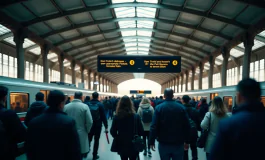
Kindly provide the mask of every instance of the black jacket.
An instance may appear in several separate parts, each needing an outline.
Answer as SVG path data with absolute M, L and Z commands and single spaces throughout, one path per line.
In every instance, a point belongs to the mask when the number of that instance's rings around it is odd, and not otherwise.
M 138 154 L 134 149 L 133 147 L 132 140 L 134 136 L 134 115 L 129 115 L 125 117 L 120 117 L 116 116 L 114 117 L 112 125 L 110 131 L 111 135 L 115 138 L 116 138 L 118 146 L 118 153 L 122 155 L 128 156 L 133 155 L 131 156 Z M 136 119 L 138 134 L 139 136 L 143 136 L 144 132 L 143 126 L 140 118 L 139 115 L 136 114 Z
M 18 151 L 17 147 L 17 143 L 23 142 L 25 139 L 26 134 L 26 130 L 16 113 L 12 110 L 6 110 L 2 104 L 0 104 L 0 119 L 6 132 L 7 137 L 8 141 L 7 141 L 9 145 L 8 146 L 9 148 L 7 154 L 5 154 L 5 158 L 1 157 L 0 158 L 2 160 L 2 159 L 9 160 L 15 160 L 15 158 L 17 155 L 17 151 Z M 1 149 L 0 151 L 1 153 Z M 1 155 L 3 155 L 2 153 Z
M 97 121 L 93 121 L 93 125 L 92 128 L 97 127 L 102 127 L 102 122 L 107 130 L 108 127 L 107 118 L 106 119 L 105 113 L 104 106 L 99 100 L 93 99 L 89 102 L 91 103 L 94 104 L 92 103 L 97 103 L 99 107 L 100 117 L 101 118 Z
M 265 159 L 265 153 L 264 155 L 265 145 L 264 146 L 265 138 L 265 108 L 261 102 L 255 102 L 251 103 L 247 103 L 237 107 L 237 112 L 230 117 L 225 119 L 221 120 L 217 134 L 215 143 L 213 145 L 212 150 L 210 156 L 210 160 L 233 160 L 237 159 L 244 160 L 258 160 Z
M 200 116 L 201 120 L 204 119 L 205 114 L 209 111 L 209 107 L 207 103 L 203 103 L 205 104 L 201 104 L 199 111 Z
M 168 99 L 156 107 L 155 111 L 150 129 L 150 145 L 154 145 L 156 139 L 161 143 L 167 144 L 182 145 L 185 143 L 183 142 L 189 143 L 189 139 L 190 127 L 189 119 L 186 111 L 183 105 L 180 104 L 171 99 L 172 100 Z
M 27 159 L 30 160 L 81 160 L 81 155 L 80 144 L 78 135 L 74 120 L 63 112 L 53 109 L 49 108 L 45 113 L 35 118 L 29 123 L 28 130 L 27 138 L 25 143 Z
M 27 127 L 28 125 L 28 123 L 34 118 L 40 115 L 45 112 L 48 107 L 45 102 L 41 101 L 35 101 L 37 102 L 33 102 L 28 110 L 28 111 L 26 115 L 25 120 L 24 122 Z
M 187 112 L 189 117 L 195 122 L 197 130 L 202 130 L 200 129 L 201 119 L 199 113 L 191 104 L 184 104 L 185 108 L 186 106 L 186 110 Z M 199 135 L 195 136 L 198 137 L 198 136 Z

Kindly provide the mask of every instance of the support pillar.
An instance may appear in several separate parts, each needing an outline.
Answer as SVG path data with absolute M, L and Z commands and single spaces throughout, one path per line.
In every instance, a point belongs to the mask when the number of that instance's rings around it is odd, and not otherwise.
M 102 76 L 98 75 L 98 91 L 101 92 L 101 77 Z
M 189 71 L 187 71 L 185 72 L 186 76 L 186 85 L 185 86 L 187 92 L 188 90 L 188 85 L 189 75 Z
M 87 79 L 88 83 L 87 86 L 88 84 L 88 90 L 92 90 L 91 87 L 91 71 L 88 69 L 87 71 L 88 75 Z
M 96 73 L 94 73 L 93 76 L 93 90 L 96 91 L 97 91 L 97 84 L 95 84 L 96 82 Z
M 243 64 L 242 79 L 249 78 L 250 66 L 250 62 L 252 50 L 252 48 L 254 44 L 254 37 L 249 34 L 248 35 L 247 33 L 246 38 L 244 42 L 244 45 L 245 49 L 243 59 Z
M 109 80 L 106 80 L 106 91 L 109 92 Z
M 102 92 L 105 92 L 105 80 L 103 76 L 102 79 Z
M 174 77 L 173 82 L 173 90 L 175 94 L 176 91 L 176 77 Z
M 21 30 L 17 31 L 19 32 L 14 33 L 14 38 L 13 40 L 16 44 L 16 48 L 17 64 L 17 78 L 25 79 L 25 63 L 24 65 L 25 59 L 24 61 L 25 57 L 25 53 L 23 48 L 24 38 L 25 40 L 25 35 L 23 31 Z
M 202 85 L 203 73 L 204 65 L 201 61 L 199 64 L 199 89 L 202 89 Z
M 209 62 L 210 66 L 208 74 L 208 86 L 209 90 L 211 88 L 213 88 L 213 72 L 214 70 L 215 58 L 212 56 L 209 57 Z
M 221 81 L 221 85 L 222 87 L 227 85 L 227 72 L 228 60 L 230 56 L 230 49 L 229 49 L 225 47 L 224 47 L 222 51 L 223 60 L 222 69 Z
M 60 76 L 60 82 L 65 82 L 65 76 L 64 67 L 64 63 L 63 63 L 65 58 L 63 54 L 61 53 L 59 56 L 59 62 Z
M 183 89 L 184 77 L 183 73 L 181 73 L 181 92 L 183 92 Z
M 84 69 L 85 69 L 84 65 L 81 65 L 80 69 L 81 71 L 81 83 L 85 84 L 84 83 L 85 78 L 84 73 Z
M 76 74 L 75 70 L 76 62 L 73 60 L 71 64 L 72 76 L 72 84 L 76 84 Z
M 48 45 L 44 44 L 45 45 L 41 46 L 41 52 L 43 63 L 43 82 L 48 83 L 49 83 L 49 65 L 48 56 L 50 48 Z
M 194 86 L 195 76 L 195 69 L 196 68 L 192 67 L 192 71 L 191 84 L 191 90 L 194 90 Z
M 180 90 L 179 85 L 180 81 L 179 83 L 180 80 L 180 77 L 178 75 L 177 77 L 177 92 L 178 94 Z

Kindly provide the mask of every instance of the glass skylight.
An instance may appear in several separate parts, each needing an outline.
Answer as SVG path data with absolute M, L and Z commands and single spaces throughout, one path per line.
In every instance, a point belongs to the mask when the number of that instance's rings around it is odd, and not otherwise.
M 143 43 L 138 43 L 138 46 L 149 47 L 150 45 L 151 44 Z
M 244 49 L 244 45 L 243 42 L 238 45 L 238 47 L 240 47 Z
M 138 39 L 139 42 L 150 42 L 152 40 L 150 39 Z
M 244 52 L 238 50 L 233 48 L 232 50 L 231 48 L 230 55 L 232 55 L 233 57 L 237 57 L 236 58 L 241 56 L 244 55 Z
M 27 38 L 24 40 L 23 47 L 23 48 L 27 48 L 33 45 L 35 45 L 35 43 Z
M 124 31 L 120 32 L 122 33 L 122 36 L 136 36 L 136 31 L 135 30 L 133 31 Z
M 137 27 L 140 28 L 153 28 L 154 22 L 150 21 L 137 21 Z
M 126 43 L 125 46 L 128 47 L 137 46 L 137 43 Z
M 75 67 L 75 71 L 80 70 L 80 68 L 81 67 L 77 66 Z
M 262 32 L 257 35 L 264 37 L 265 37 L 265 31 L 262 31 Z
M 134 0 L 112 0 L 112 2 L 113 4 L 118 3 L 123 3 L 134 2 Z
M 13 35 L 12 37 L 7 37 L 9 38 L 4 39 L 4 41 L 13 45 L 16 45 L 13 39 L 14 39 Z
M 47 57 L 48 59 L 52 59 L 58 56 L 57 55 L 56 53 L 49 53 Z
M 122 40 L 125 42 L 136 42 L 138 40 L 136 39 L 126 38 L 126 37 Z
M 151 3 L 156 3 L 154 4 L 158 3 L 158 0 L 135 0 L 138 2 Z
M 51 62 L 57 62 L 58 61 L 58 57 L 55 57 L 49 60 L 53 61 Z
M 138 54 L 147 55 L 148 55 L 148 52 L 146 52 L 138 51 Z
M 0 35 L 1 35 L 11 32 L 11 30 L 10 30 L 4 26 L 0 24 Z
M 151 8 L 143 7 L 140 7 L 136 8 L 137 13 L 137 17 L 143 17 L 154 18 L 156 13 L 156 8 Z
M 254 39 L 254 47 L 253 45 L 252 50 L 255 50 L 261 47 L 265 46 L 265 43 L 258 40 Z
M 40 47 L 36 47 L 36 48 L 29 50 L 31 52 L 37 55 L 40 55 L 41 53 L 41 48 Z
M 136 22 L 134 21 L 120 21 L 118 22 L 121 29 L 122 28 L 135 28 L 136 26 Z
M 210 66 L 209 62 L 208 62 L 204 64 L 204 70 L 209 70 Z
M 140 36 L 146 36 L 151 37 L 152 33 L 151 31 L 137 31 L 137 34 Z
M 114 9 L 116 14 L 117 19 L 118 18 L 127 17 L 135 17 L 135 8 L 133 7 L 123 7 L 119 8 L 116 8 Z

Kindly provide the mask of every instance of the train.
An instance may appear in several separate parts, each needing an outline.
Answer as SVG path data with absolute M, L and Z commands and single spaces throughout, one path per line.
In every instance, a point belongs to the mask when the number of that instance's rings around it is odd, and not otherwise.
M 87 90 L 69 86 L 49 83 L 44 83 L 36 82 L 25 80 L 14 78 L 4 77 L 0 76 L 0 85 L 7 87 L 9 89 L 9 93 L 8 93 L 6 105 L 7 109 L 10 109 L 15 110 L 19 117 L 22 122 L 23 122 L 30 104 L 32 104 L 35 100 L 35 96 L 37 92 L 41 92 L 45 95 L 44 100 L 46 103 L 48 95 L 51 90 L 58 90 L 63 91 L 67 98 L 68 96 L 72 100 L 75 92 L 79 91 L 83 93 L 83 97 L 87 96 L 91 96 L 94 91 L 90 90 Z M 115 93 L 99 92 L 99 100 L 103 99 L 107 96 L 111 96 L 120 97 L 121 95 Z
M 196 101 L 202 99 L 200 98 L 204 98 L 209 102 L 216 96 L 218 96 L 222 98 L 225 105 L 228 109 L 229 112 L 231 112 L 233 107 L 236 103 L 236 86 L 224 86 L 226 87 L 215 88 L 203 90 L 196 90 L 184 92 L 178 93 L 174 93 L 174 98 L 180 97 L 181 99 L 183 95 L 189 95 L 190 97 L 195 99 Z M 260 82 L 261 90 L 261 101 L 264 105 L 265 107 L 265 82 Z

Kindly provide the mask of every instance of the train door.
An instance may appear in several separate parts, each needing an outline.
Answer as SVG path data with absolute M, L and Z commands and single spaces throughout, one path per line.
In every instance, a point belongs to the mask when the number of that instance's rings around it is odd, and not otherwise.
M 47 103 L 47 99 L 50 92 L 51 91 L 45 90 L 40 90 L 40 93 L 41 91 L 44 95 L 44 102 Z
M 226 107 L 227 107 L 229 112 L 232 112 L 233 100 L 232 96 L 224 96 L 223 98 L 223 102 Z
M 210 100 L 213 100 L 214 98 L 214 97 L 218 96 L 218 93 L 210 93 Z

